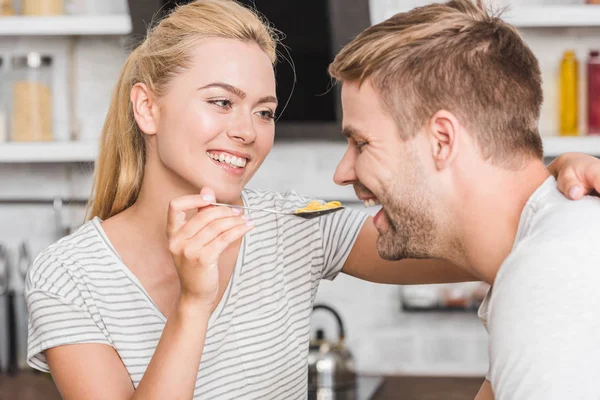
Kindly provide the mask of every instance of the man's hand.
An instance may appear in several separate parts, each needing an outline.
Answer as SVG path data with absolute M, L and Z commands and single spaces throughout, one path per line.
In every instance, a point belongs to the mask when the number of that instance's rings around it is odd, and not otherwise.
M 554 160 L 548 167 L 550 173 L 557 178 L 558 186 L 559 190 L 566 196 L 571 199 L 576 200 L 581 199 L 584 195 L 595 191 L 600 193 L 600 160 L 592 156 L 580 153 L 565 153 Z

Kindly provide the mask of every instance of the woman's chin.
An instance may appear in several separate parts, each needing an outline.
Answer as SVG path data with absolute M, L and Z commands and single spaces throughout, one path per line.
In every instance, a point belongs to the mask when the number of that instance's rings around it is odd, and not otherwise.
M 244 205 L 241 197 L 241 190 L 221 190 L 215 189 L 216 198 L 219 203 L 227 204 Z

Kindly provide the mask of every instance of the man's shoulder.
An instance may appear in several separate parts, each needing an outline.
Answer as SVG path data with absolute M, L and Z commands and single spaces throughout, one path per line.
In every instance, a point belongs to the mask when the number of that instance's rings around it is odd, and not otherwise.
M 591 196 L 586 196 L 580 200 L 574 201 L 567 198 L 556 189 L 547 195 L 543 197 L 535 204 L 536 210 L 529 227 L 530 236 L 544 236 L 547 238 L 553 238 L 557 236 L 561 236 L 565 238 L 564 243 L 574 243 L 578 242 L 576 237 L 581 235 L 596 234 L 595 239 L 600 232 L 600 198 Z
M 583 305 L 597 307 L 588 301 L 589 296 L 596 292 L 600 276 L 600 246 L 595 245 L 589 240 L 578 240 L 584 236 L 566 236 L 541 236 L 545 240 L 525 241 L 505 260 L 496 277 L 490 302 L 489 318 L 491 326 L 498 323 L 511 325 L 535 323 L 541 320 L 569 319 L 575 309 L 584 313 Z M 559 315 L 562 309 L 567 315 Z

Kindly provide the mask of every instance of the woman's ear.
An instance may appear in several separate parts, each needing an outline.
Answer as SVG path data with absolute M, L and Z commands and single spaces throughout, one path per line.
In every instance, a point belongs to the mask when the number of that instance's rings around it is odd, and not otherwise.
M 132 102 L 134 117 L 141 131 L 148 135 L 153 135 L 157 133 L 158 121 L 157 107 L 151 92 L 149 90 L 145 84 L 141 83 L 136 83 L 131 90 L 130 97 L 131 102 Z
M 438 170 L 446 169 L 454 160 L 458 153 L 458 138 L 460 130 L 460 124 L 455 116 L 450 112 L 443 110 L 439 110 L 429 120 L 426 131 L 428 135 L 432 157 L 435 165 Z

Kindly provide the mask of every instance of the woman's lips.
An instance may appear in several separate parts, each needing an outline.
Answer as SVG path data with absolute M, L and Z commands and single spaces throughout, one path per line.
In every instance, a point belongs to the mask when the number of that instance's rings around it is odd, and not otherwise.
M 244 174 L 246 167 L 235 167 L 229 164 L 212 159 L 211 160 L 211 161 L 223 170 L 228 173 L 235 176 L 240 176 Z

